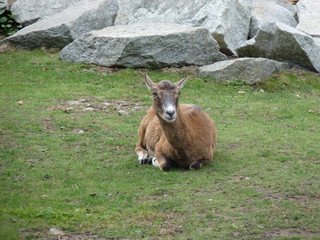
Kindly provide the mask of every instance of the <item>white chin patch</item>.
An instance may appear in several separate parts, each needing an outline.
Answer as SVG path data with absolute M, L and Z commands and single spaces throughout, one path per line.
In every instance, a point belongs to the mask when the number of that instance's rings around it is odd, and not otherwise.
M 171 123 L 175 121 L 176 119 L 176 117 L 170 118 L 172 117 L 168 117 L 168 118 L 164 116 L 162 116 L 163 120 L 164 120 L 169 123 Z

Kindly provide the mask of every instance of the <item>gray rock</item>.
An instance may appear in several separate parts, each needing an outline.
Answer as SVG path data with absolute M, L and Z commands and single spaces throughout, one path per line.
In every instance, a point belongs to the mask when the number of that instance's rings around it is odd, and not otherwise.
M 249 32 L 250 26 L 250 15 L 249 8 L 244 7 L 238 0 L 232 1 L 212 1 L 204 6 L 194 17 L 198 22 L 198 24 L 194 24 L 194 26 L 199 26 L 207 28 L 217 41 L 219 43 L 221 52 L 230 55 L 237 55 L 236 49 L 240 46 L 247 40 Z M 193 13 L 190 13 L 190 17 L 191 17 Z
M 5 41 L 8 41 L 21 48 L 32 49 L 41 47 L 58 48 L 62 48 L 84 33 L 97 29 L 101 29 L 105 27 L 113 25 L 116 14 L 118 9 L 116 0 L 97 0 L 95 1 L 85 0 L 73 5 L 61 12 L 43 19 L 33 24 L 22 29 L 12 36 L 5 39 Z
M 56 14 L 64 10 L 73 4 L 82 0 L 67 0 L 69 1 L 63 0 L 17 0 L 11 7 L 11 11 L 15 20 L 25 26 L 33 23 L 37 21 L 38 19 Z
M 115 21 L 114 25 L 127 25 L 129 21 L 129 17 L 132 15 L 136 8 L 140 6 L 143 0 L 118 0 L 118 8 L 119 8 Z
M 280 23 L 272 23 L 264 26 L 260 29 L 255 37 L 251 39 L 243 46 L 238 49 L 239 56 L 244 57 L 263 57 L 275 60 L 288 62 L 302 66 L 313 71 L 320 71 L 320 50 L 314 41 L 312 37 L 296 29 Z
M 248 36 L 250 24 L 250 19 L 249 8 L 244 6 L 237 0 L 230 1 L 226 0 L 222 1 L 208 0 L 177 0 L 173 1 L 169 0 L 154 0 L 156 1 L 143 0 L 140 5 L 133 12 L 128 21 L 129 24 L 146 23 L 174 23 L 193 26 L 196 27 L 205 27 L 210 31 L 218 42 L 221 48 L 221 51 L 227 54 L 237 54 L 236 49 L 246 41 Z
M 53 235 L 64 235 L 66 234 L 62 231 L 58 229 L 54 228 L 50 228 L 49 233 Z
M 316 45 L 320 48 L 320 37 L 314 37 L 313 39 Z
M 210 77 L 220 81 L 224 81 L 228 82 L 238 80 L 244 81 L 250 84 L 258 82 L 268 77 L 272 74 L 289 68 L 289 64 L 263 58 L 241 58 L 237 59 L 229 60 L 217 62 L 213 64 L 200 67 L 199 72 L 201 77 Z
M 297 16 L 296 7 L 290 3 L 286 1 L 282 0 L 238 0 L 245 6 L 249 6 L 250 8 L 252 4 L 256 2 L 265 1 L 266 1 L 274 5 L 276 5 L 275 4 L 287 9 L 295 17 L 297 21 Z
M 145 67 L 158 68 L 171 66 L 178 67 L 186 65 L 204 65 L 226 59 L 226 56 L 220 53 L 218 44 L 210 34 L 208 30 L 204 28 L 197 28 L 173 24 L 146 24 L 142 25 L 121 25 L 90 32 L 81 36 L 62 50 L 60 56 L 62 60 L 73 62 L 77 62 L 92 63 L 105 66 Z
M 296 27 L 297 26 L 297 22 L 295 18 L 295 13 L 289 10 L 281 5 L 276 4 L 272 1 L 268 0 L 261 0 L 257 1 L 253 1 L 252 5 L 251 6 L 251 12 L 252 16 L 251 20 L 250 35 L 249 33 L 250 38 L 254 37 L 258 31 L 262 26 L 267 25 L 271 23 L 278 22 L 285 24 L 292 27 Z
M 297 29 L 298 29 L 312 36 L 316 37 L 320 37 L 320 0 L 311 0 L 313 1 L 307 0 L 300 0 L 297 4 L 297 8 L 299 20 L 299 25 L 298 23 Z
M 3 9 L 7 7 L 7 2 L 4 0 L 0 0 L 0 9 Z

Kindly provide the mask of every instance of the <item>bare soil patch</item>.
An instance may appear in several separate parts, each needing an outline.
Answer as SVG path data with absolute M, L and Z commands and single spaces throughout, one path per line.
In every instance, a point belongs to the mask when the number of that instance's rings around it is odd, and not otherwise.
M 289 228 L 291 229 L 281 229 L 268 232 L 265 233 L 265 238 L 268 239 L 273 239 L 283 237 L 300 237 L 304 239 L 311 239 L 311 238 L 320 236 L 320 232 L 314 232 L 316 233 L 300 230 L 302 229 Z
M 24 234 L 26 237 L 26 239 L 50 240 L 123 240 L 123 238 L 108 238 L 100 237 L 94 234 L 88 232 L 86 233 L 66 233 L 62 231 L 58 230 L 56 230 L 60 232 L 55 233 L 50 231 L 46 232 L 34 229 L 32 230 L 27 230 L 23 229 L 19 231 Z
M 81 113 L 96 112 L 117 113 L 120 115 L 131 115 L 135 112 L 149 109 L 149 106 L 145 106 L 135 100 L 130 98 L 122 99 L 111 99 L 105 100 L 97 99 L 93 97 L 86 97 L 80 99 L 74 100 L 64 101 L 57 105 L 47 108 L 47 110 L 52 111 L 62 111 L 66 113 Z

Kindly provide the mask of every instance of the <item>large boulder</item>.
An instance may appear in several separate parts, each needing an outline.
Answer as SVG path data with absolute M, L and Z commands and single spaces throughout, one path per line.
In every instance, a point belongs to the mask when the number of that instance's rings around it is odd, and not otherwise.
M 297 14 L 295 6 L 291 3 L 287 1 L 281 0 L 238 0 L 245 6 L 247 6 L 252 7 L 250 6 L 256 2 L 259 2 L 266 1 L 274 5 L 278 5 L 282 7 L 288 9 L 286 10 L 290 11 L 293 16 L 295 16 L 295 17 L 297 21 Z
M 114 25 L 127 25 L 129 22 L 129 17 L 132 15 L 136 8 L 141 7 L 141 3 L 145 0 L 118 0 L 118 12 L 115 21 Z
M 246 57 L 263 57 L 275 60 L 293 63 L 314 71 L 320 71 L 320 48 L 315 43 L 312 37 L 296 29 L 281 23 L 272 23 L 264 26 L 258 31 L 255 37 L 247 41 L 247 43 L 238 49 L 239 56 Z
M 11 11 L 15 20 L 25 26 L 31 24 L 35 22 L 41 18 L 53 15 L 60 12 L 64 10 L 75 3 L 81 0 L 67 0 L 69 1 L 63 0 L 17 0 L 11 7 Z
M 154 0 L 156 1 L 143 0 L 140 5 L 132 13 L 128 20 L 128 24 L 147 23 L 174 23 L 186 25 L 190 25 L 196 27 L 206 27 L 218 42 L 223 53 L 236 55 L 236 49 L 246 41 L 248 36 L 250 24 L 250 17 L 249 8 L 244 6 L 237 0 L 225 0 L 221 1 L 207 0 L 193 1 L 195 0 L 177 0 L 173 1 L 169 0 Z
M 12 36 L 4 40 L 12 43 L 19 48 L 32 49 L 41 47 L 58 48 L 62 48 L 84 33 L 97 29 L 101 29 L 113 25 L 118 9 L 117 0 L 98 0 L 94 1 L 84 0 L 73 5 L 61 12 L 38 21 L 35 23 L 22 29 Z
M 222 61 L 209 65 L 203 66 L 199 68 L 199 73 L 201 77 L 209 77 L 214 78 L 219 81 L 223 81 L 227 82 L 239 80 L 244 81 L 250 84 L 256 83 L 268 77 L 272 74 L 289 68 L 289 64 L 268 59 L 264 58 L 241 58 L 237 59 Z
M 141 25 L 121 25 L 90 32 L 79 37 L 75 41 L 68 45 L 61 51 L 60 58 L 65 61 L 91 63 L 106 66 L 143 67 L 157 68 L 166 67 L 178 67 L 186 65 L 204 65 L 222 60 L 226 60 L 226 56 L 219 52 L 219 46 L 207 29 L 173 24 L 145 24 Z
M 320 37 L 320 0 L 300 0 L 297 4 L 297 8 L 299 19 L 299 23 L 297 27 L 300 30 L 314 37 Z
M 279 22 L 287 25 L 292 27 L 296 27 L 297 23 L 297 22 L 295 18 L 295 13 L 294 11 L 290 11 L 288 8 L 278 4 L 275 4 L 274 1 L 266 0 L 260 0 L 258 1 L 253 1 L 251 5 L 251 16 L 252 14 L 251 20 L 250 35 L 249 33 L 250 38 L 254 37 L 260 28 L 265 25 L 269 25 L 270 23 Z

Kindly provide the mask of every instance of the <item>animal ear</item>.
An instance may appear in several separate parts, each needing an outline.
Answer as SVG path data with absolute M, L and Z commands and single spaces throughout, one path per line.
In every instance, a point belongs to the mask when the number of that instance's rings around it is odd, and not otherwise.
M 147 74 L 144 74 L 145 78 L 146 85 L 149 90 L 152 91 L 152 90 L 155 86 L 156 85 Z
M 188 76 L 184 78 L 177 82 L 176 84 L 179 88 L 180 92 L 186 83 L 188 79 Z

